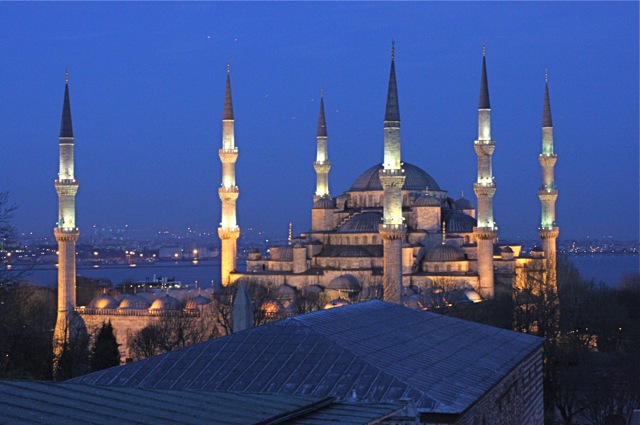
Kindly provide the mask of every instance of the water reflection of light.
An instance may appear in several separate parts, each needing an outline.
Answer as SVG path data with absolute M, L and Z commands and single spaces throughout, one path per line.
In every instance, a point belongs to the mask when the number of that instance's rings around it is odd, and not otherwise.
M 128 266 L 132 267 L 134 267 L 138 266 L 134 263 L 133 263 Z
M 94 264 L 93 267 L 94 268 L 99 268 L 99 265 L 98 264 Z

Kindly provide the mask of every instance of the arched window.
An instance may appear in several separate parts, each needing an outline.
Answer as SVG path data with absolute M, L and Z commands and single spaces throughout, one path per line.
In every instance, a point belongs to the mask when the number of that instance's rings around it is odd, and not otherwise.
M 368 238 L 367 236 L 363 236 L 363 244 L 366 245 L 368 244 Z
M 354 237 L 354 244 L 357 245 L 359 244 L 359 237 L 355 236 L 357 237 Z
M 372 244 L 377 244 L 377 237 L 378 236 L 374 235 L 372 237 Z

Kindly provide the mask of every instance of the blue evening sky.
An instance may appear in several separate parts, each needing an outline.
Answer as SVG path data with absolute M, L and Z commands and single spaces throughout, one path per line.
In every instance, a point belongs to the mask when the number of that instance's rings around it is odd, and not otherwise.
M 222 172 L 218 156 L 227 61 L 231 62 L 240 194 L 238 215 L 239 227 L 270 230 L 285 238 L 290 220 L 295 234 L 308 229 L 315 182 L 314 162 L 320 86 L 324 85 L 331 162 L 330 189 L 334 197 L 347 190 L 362 170 L 382 161 L 383 123 L 392 38 L 396 40 L 396 63 L 402 124 L 402 159 L 426 169 L 454 199 L 462 192 L 475 203 L 472 187 L 477 172 L 473 141 L 476 137 L 482 42 L 486 41 L 493 135 L 497 145 L 493 164 L 497 191 L 494 208 L 501 239 L 536 238 L 541 213 L 537 193 L 540 182 L 541 123 L 545 68 L 549 68 L 550 88 L 557 154 L 556 180 L 559 191 L 557 217 L 562 239 L 608 235 L 625 240 L 639 237 L 639 95 L 638 2 L 392 2 L 209 2 L 173 3 L 95 2 L 1 3 L 0 8 L 0 117 L 2 185 L 19 208 L 14 221 L 20 231 L 50 235 L 57 219 L 57 197 L 53 183 L 58 171 L 58 138 L 66 65 L 69 69 L 72 112 L 76 144 L 76 177 L 80 182 L 76 211 L 81 231 L 95 225 L 215 230 L 220 220 L 219 186 Z

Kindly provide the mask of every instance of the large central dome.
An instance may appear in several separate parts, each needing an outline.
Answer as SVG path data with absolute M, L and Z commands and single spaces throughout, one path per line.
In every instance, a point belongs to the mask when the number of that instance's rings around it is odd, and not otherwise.
M 441 190 L 438 184 L 427 172 L 416 166 L 405 162 L 402 167 L 405 171 L 406 178 L 402 190 L 423 191 L 426 189 L 439 191 Z M 351 187 L 349 191 L 368 191 L 383 190 L 379 178 L 379 171 L 383 169 L 383 164 L 378 164 L 366 170 L 359 176 Z

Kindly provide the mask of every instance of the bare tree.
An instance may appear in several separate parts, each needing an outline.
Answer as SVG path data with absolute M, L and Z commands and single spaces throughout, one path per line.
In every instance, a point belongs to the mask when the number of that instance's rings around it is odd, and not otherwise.
M 135 360 L 171 351 L 209 340 L 221 336 L 217 329 L 203 315 L 181 311 L 175 311 L 160 315 L 155 322 L 147 326 L 134 335 L 129 345 L 130 352 Z

